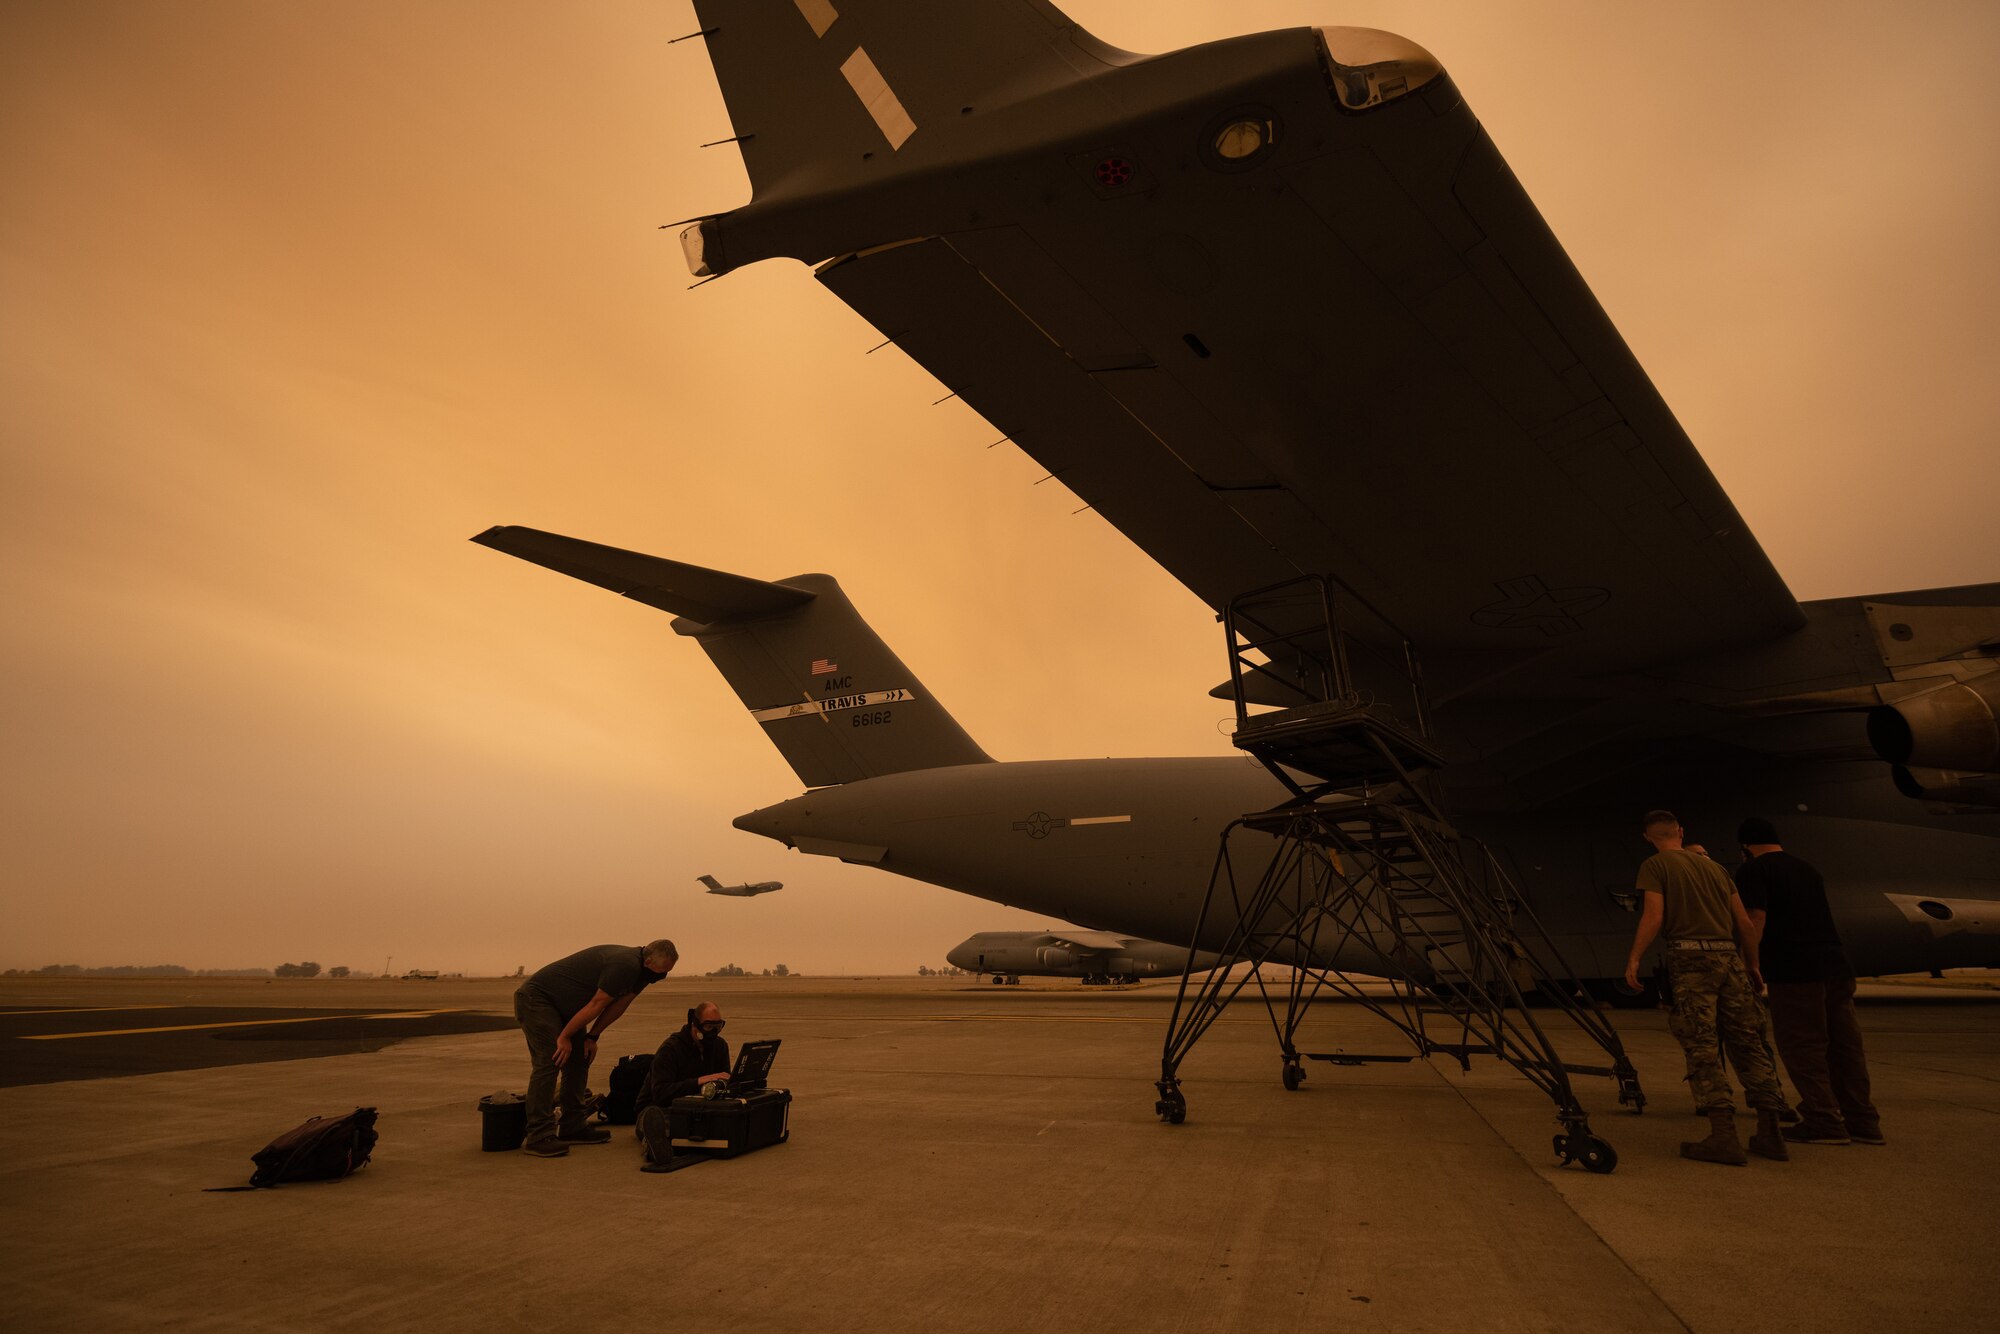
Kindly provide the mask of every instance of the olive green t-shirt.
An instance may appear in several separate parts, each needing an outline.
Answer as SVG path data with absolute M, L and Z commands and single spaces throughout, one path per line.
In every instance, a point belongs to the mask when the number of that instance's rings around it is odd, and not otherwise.
M 1706 939 L 1729 940 L 1735 938 L 1734 919 L 1728 902 L 1736 891 L 1728 872 L 1705 856 L 1682 849 L 1671 849 L 1658 852 L 1640 866 L 1636 885 L 1641 891 L 1661 893 L 1665 905 L 1661 933 L 1665 939 Z

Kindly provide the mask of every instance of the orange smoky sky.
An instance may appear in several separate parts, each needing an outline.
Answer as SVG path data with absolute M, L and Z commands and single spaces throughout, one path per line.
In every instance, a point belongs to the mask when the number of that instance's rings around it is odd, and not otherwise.
M 73 0 L 0 6 L 0 570 L 5 770 L 0 965 L 284 962 L 510 972 L 593 942 L 677 937 L 688 966 L 913 971 L 974 930 L 1040 926 L 1042 919 L 876 872 L 800 855 L 729 827 L 733 815 L 795 794 L 798 784 L 697 649 L 659 613 L 468 543 L 491 523 L 523 523 L 764 578 L 832 572 L 920 678 L 997 758 L 1224 753 L 1221 638 L 1206 610 L 1040 470 L 895 351 L 791 262 L 764 263 L 693 291 L 667 222 L 740 205 L 747 186 L 725 112 L 684 3 L 385 0 Z M 2000 309 L 2000 94 L 1989 74 L 2000 10 L 1965 3 L 1588 5 L 1573 3 L 1164 4 L 1071 0 L 1070 14 L 1113 45 L 1150 52 L 1260 29 L 1333 22 L 1401 31 L 1440 56 L 1798 595 L 1824 597 L 2000 579 L 1994 310 Z M 696 874 L 786 881 L 784 892 L 749 901 L 703 897 Z

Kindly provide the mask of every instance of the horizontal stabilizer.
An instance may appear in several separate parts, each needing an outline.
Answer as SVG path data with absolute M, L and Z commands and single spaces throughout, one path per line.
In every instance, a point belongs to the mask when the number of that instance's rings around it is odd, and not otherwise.
M 494 526 L 470 540 L 593 584 L 645 604 L 708 626 L 780 613 L 812 601 L 813 592 L 563 536 L 524 526 Z
M 806 787 L 819 787 L 916 770 L 992 762 L 860 616 L 832 577 L 803 573 L 776 584 L 519 526 L 496 526 L 471 540 L 674 614 L 673 631 L 696 640 Z M 868 861 L 867 848 L 830 854 Z

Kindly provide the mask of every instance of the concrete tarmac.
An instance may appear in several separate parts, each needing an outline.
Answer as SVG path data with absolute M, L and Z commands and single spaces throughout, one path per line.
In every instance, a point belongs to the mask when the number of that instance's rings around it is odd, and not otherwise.
M 1698 1330 L 1983 1328 L 1992 1319 L 1992 1195 L 2000 1183 L 2000 994 L 1876 987 L 1863 1015 L 1888 1146 L 1793 1149 L 1793 1162 L 1734 1169 L 1683 1162 L 1675 1145 L 1695 1134 L 1674 1042 L 1650 1010 L 1615 1016 L 1654 1102 L 1642 1117 L 1619 1111 L 1607 1081 L 1584 1080 L 1581 1096 L 1622 1160 L 1610 1177 L 1555 1167 L 1548 1100 L 1493 1061 L 1309 1068 L 1304 1089 L 1284 1092 L 1270 1025 L 1254 1002 L 1231 1009 L 1184 1067 L 1190 1119 L 1170 1128 L 1151 1113 L 1171 983 L 1110 991 L 1055 982 L 1000 988 L 953 980 L 669 979 L 648 991 L 604 1043 L 599 1068 L 653 1046 L 697 997 L 723 1005 L 731 1041 L 783 1037 L 774 1083 L 795 1091 L 790 1144 L 664 1176 L 643 1174 L 630 1132 L 555 1161 L 480 1152 L 479 1096 L 524 1085 L 525 1049 L 513 1031 L 397 1037 L 375 1050 L 297 1059 L 311 1040 L 266 1040 L 295 1058 L 119 1074 L 99 1062 L 78 1079 L 0 1087 L 0 1308 L 8 1328 L 271 1330 L 746 1324 L 782 1329 L 1143 1330 Z M 0 980 L 0 1011 L 71 1009 L 175 1005 L 263 1019 L 448 1011 L 505 1018 L 512 982 L 146 982 Z M 251 1152 L 301 1120 L 362 1105 L 381 1110 L 375 1161 L 352 1179 L 243 1194 L 202 1193 L 248 1179 Z M 1328 1006 L 1310 1018 L 1307 1048 L 1394 1052 L 1396 1036 L 1355 1006 Z M 25 1048 L 117 1043 L 143 1055 L 147 1034 L 40 1041 L 0 1036 L 10 1067 Z M 165 1027 L 161 1010 L 99 1008 L 86 1032 Z

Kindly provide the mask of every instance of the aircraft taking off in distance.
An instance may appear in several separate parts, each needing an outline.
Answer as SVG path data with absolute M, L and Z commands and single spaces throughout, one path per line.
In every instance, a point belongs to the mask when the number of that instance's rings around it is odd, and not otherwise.
M 687 227 L 682 248 L 702 278 L 781 256 L 812 264 L 817 279 L 1217 612 L 1255 614 L 1262 654 L 1232 644 L 1227 695 L 1248 722 L 1339 705 L 1377 712 L 1406 731 L 1441 812 L 1493 853 L 1581 976 L 1608 981 L 1623 972 L 1642 813 L 1665 806 L 1719 853 L 1744 814 L 1774 818 L 1788 848 L 1825 869 L 1852 964 L 1862 974 L 2000 963 L 2000 584 L 1798 601 L 1787 588 L 1437 59 L 1407 38 L 1356 28 L 1293 28 L 1147 57 L 1105 45 L 1043 0 L 695 0 L 705 41 L 752 185 L 751 203 Z M 809 791 L 736 821 L 783 842 L 1109 931 L 1188 941 L 1224 826 L 1242 814 L 1332 793 L 1255 758 L 992 762 L 820 573 L 767 583 L 513 527 L 475 539 L 666 610 L 709 654 Z M 1322 597 L 1258 597 L 1301 577 L 1321 579 Z M 1332 667 L 1307 641 L 1344 616 Z M 1216 949 L 1230 922 L 1210 919 L 1198 944 Z
M 1198 952 L 1191 961 L 1187 947 L 1098 931 L 1049 930 L 978 932 L 947 953 L 947 961 L 955 967 L 979 974 L 990 974 L 996 984 L 1028 976 L 1076 977 L 1086 984 L 1130 983 L 1145 977 L 1170 977 L 1213 966 L 1218 956 Z
M 700 875 L 697 879 L 706 886 L 708 894 L 735 897 L 750 897 L 779 890 L 784 887 L 781 881 L 772 881 L 745 883 L 729 886 L 722 885 L 710 875 Z

